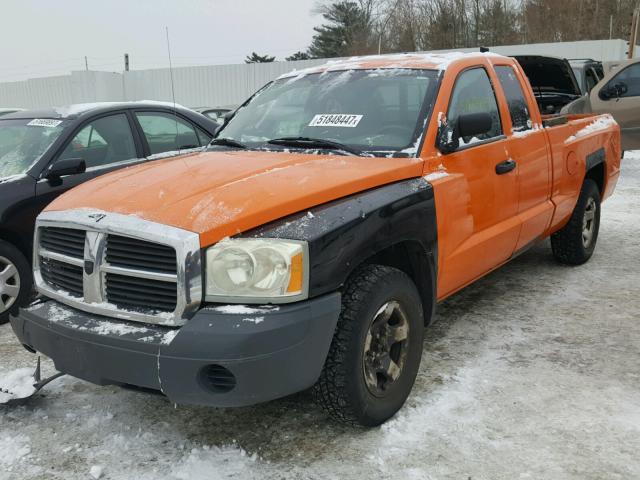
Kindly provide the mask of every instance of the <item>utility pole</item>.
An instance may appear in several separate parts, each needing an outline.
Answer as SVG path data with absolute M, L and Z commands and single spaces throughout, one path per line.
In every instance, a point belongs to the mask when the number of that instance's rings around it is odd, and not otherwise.
M 124 69 L 125 71 L 129 71 L 129 55 L 130 54 L 126 53 L 124 55 Z
M 87 71 L 89 70 L 88 65 L 88 61 L 87 56 L 84 56 L 85 66 L 85 70 Z
M 628 58 L 631 59 L 635 58 L 635 52 L 636 46 L 638 39 L 638 34 L 640 19 L 640 7 L 634 11 L 632 19 L 631 30 L 629 44 L 628 54 Z

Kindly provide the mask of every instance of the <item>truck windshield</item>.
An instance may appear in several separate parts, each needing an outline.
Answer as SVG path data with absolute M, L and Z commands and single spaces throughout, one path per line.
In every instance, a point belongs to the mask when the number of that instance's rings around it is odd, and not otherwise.
M 350 70 L 308 74 L 278 79 L 258 93 L 248 104 L 240 108 L 225 128 L 220 131 L 217 138 L 232 139 L 250 148 L 275 148 L 273 144 L 279 144 L 282 148 L 296 146 L 295 141 L 287 145 L 287 140 L 317 140 L 308 144 L 331 149 L 331 142 L 344 145 L 348 150 L 377 154 L 401 152 L 414 154 L 435 98 L 438 75 L 436 70 L 396 69 L 377 69 L 372 70 Z
M 0 179 L 16 175 L 24 174 L 42 155 L 53 142 L 57 139 L 64 128 L 61 121 L 44 119 L 10 119 L 0 121 Z

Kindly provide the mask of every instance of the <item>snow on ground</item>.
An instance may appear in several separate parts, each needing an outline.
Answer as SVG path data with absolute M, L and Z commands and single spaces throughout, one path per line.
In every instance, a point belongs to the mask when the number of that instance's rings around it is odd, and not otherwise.
M 437 480 L 565 479 L 580 480 L 640 478 L 640 323 L 637 316 L 640 311 L 640 151 L 624 159 L 622 177 L 614 197 L 605 203 L 598 247 L 592 260 L 581 268 L 556 265 L 545 242 L 440 305 L 436 324 L 427 331 L 422 366 L 414 390 L 402 412 L 381 428 L 369 430 L 347 428 L 333 423 L 303 394 L 259 406 L 237 409 L 217 409 L 171 405 L 162 397 L 110 387 L 100 387 L 66 377 L 51 384 L 27 406 L 9 409 L 0 407 L 0 480 L 87 479 L 100 472 L 100 479 L 172 480 L 263 479 L 350 479 L 373 478 Z M 35 359 L 17 344 L 7 325 L 0 327 L 0 372 L 35 366 Z M 53 371 L 50 362 L 42 363 L 46 373 Z

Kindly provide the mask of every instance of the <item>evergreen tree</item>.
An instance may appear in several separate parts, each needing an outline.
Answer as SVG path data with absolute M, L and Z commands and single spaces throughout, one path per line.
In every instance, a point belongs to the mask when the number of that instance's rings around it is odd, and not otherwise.
M 324 8 L 323 17 L 327 23 L 315 28 L 315 33 L 308 51 L 312 57 L 319 58 L 341 57 L 356 54 L 371 53 L 371 15 L 356 2 L 347 0 L 343 0 L 331 4 Z
M 249 64 L 254 63 L 269 63 L 274 61 L 275 60 L 275 56 L 264 55 L 260 55 L 255 52 L 251 52 L 253 53 L 245 58 L 245 63 Z
M 308 53 L 300 51 L 297 52 L 285 58 L 286 61 L 290 61 L 307 60 L 311 59 L 311 57 Z

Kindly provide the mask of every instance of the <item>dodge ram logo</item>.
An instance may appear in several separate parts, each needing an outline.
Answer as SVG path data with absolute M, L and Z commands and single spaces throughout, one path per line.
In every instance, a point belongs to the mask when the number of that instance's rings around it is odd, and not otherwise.
M 95 263 L 94 262 L 89 260 L 85 260 L 84 265 L 84 270 L 87 275 L 92 275 L 94 271 L 95 267 Z

